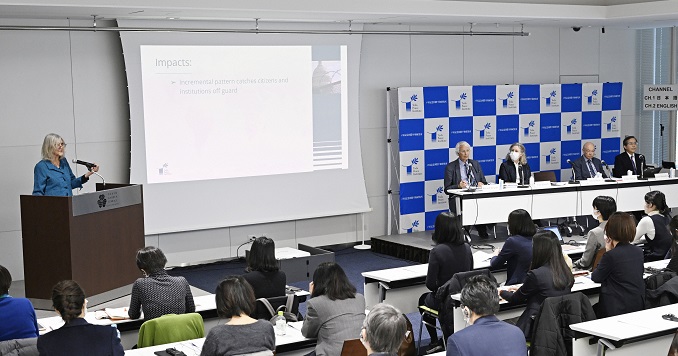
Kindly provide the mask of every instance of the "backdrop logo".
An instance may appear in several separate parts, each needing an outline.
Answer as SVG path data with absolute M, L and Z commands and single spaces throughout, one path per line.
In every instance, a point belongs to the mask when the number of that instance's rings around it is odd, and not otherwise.
M 557 93 L 554 89 L 547 97 L 544 97 L 546 106 L 549 107 L 552 105 L 552 101 L 556 101 L 555 100 Z
M 576 126 L 577 122 L 577 120 L 576 118 L 571 120 L 569 125 L 566 125 L 566 133 L 569 134 L 578 134 L 578 127 Z
M 107 200 L 104 194 L 100 194 L 102 195 L 99 195 L 99 199 L 98 199 L 97 203 L 100 209 L 106 206 Z
M 171 174 L 168 167 L 169 167 L 168 163 L 164 163 L 160 169 L 159 167 L 159 175 L 171 175 Z
M 442 186 L 438 186 L 434 194 L 428 194 L 431 198 L 431 203 L 435 205 L 436 204 L 438 204 L 438 202 L 444 202 L 445 200 L 444 195 L 445 197 L 444 191 Z
M 431 143 L 432 142 L 444 142 L 444 133 L 443 135 L 444 129 L 444 124 L 443 126 L 442 124 L 437 126 L 433 132 L 426 132 L 430 134 Z
M 523 136 L 526 137 L 535 137 L 537 133 L 536 130 L 535 125 L 535 121 L 530 121 L 526 127 L 522 127 L 523 131 Z
M 551 149 L 548 154 L 545 155 L 545 158 L 546 164 L 558 163 L 558 162 L 556 154 L 557 151 L 556 148 L 551 148 Z
M 463 93 L 459 95 L 459 100 L 454 100 L 455 104 L 455 109 L 458 110 L 462 110 L 462 107 L 466 107 L 467 105 L 466 101 L 467 97 L 467 93 Z
M 497 98 L 502 101 L 502 108 L 508 108 L 509 106 L 509 102 L 514 96 L 514 92 L 510 91 L 506 96 L 506 98 Z M 510 106 L 514 107 L 514 105 L 512 105 Z
M 413 94 L 410 98 L 410 99 L 411 100 L 402 102 L 405 103 L 405 108 L 406 112 L 421 112 L 420 106 L 418 102 L 417 104 L 418 99 L 418 95 L 417 94 Z
M 406 174 L 409 176 L 413 176 L 420 175 L 422 174 L 421 169 L 420 169 L 418 164 L 419 162 L 419 158 L 413 158 L 410 163 L 409 165 L 402 165 L 407 168 L 406 169 Z
M 598 105 L 598 90 L 596 89 L 591 92 L 591 95 L 588 95 L 586 96 L 588 105 Z
M 411 226 L 408 228 L 406 230 L 407 233 L 411 233 L 417 230 L 413 230 L 419 227 L 419 220 L 414 220 L 416 221 L 412 222 Z
M 608 132 L 617 131 L 618 129 L 617 119 L 616 116 L 613 116 L 610 120 L 610 122 L 605 124 L 606 126 L 606 131 Z
M 492 134 L 490 130 L 491 128 L 491 124 L 492 123 L 488 122 L 483 126 L 483 129 L 477 129 L 478 132 L 479 130 L 480 139 L 492 139 Z

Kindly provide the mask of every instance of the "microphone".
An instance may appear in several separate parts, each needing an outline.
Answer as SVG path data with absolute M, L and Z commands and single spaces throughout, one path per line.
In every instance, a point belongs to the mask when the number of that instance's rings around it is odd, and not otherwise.
M 639 158 L 641 165 L 640 163 L 639 175 L 639 179 L 643 180 L 647 180 L 644 177 L 645 162 L 645 158 L 644 155 L 640 154 L 638 154 L 638 160 Z
M 73 159 L 72 162 L 73 163 L 86 166 L 88 169 L 89 170 L 90 170 L 97 165 L 95 164 L 79 160 Z
M 607 173 L 608 177 L 606 178 L 606 182 L 614 182 L 614 180 L 610 178 L 612 177 L 611 171 L 607 163 L 603 160 L 601 160 L 601 164 L 602 164 L 604 168 L 604 173 L 606 173 Z M 606 169 L 608 171 L 606 172 L 605 171 Z
M 568 182 L 571 184 L 575 184 L 577 182 L 576 175 L 575 171 L 574 162 L 573 162 L 569 159 L 567 159 L 567 163 L 571 165 L 572 176 L 572 180 Z
M 524 184 L 523 171 L 523 167 L 522 165 L 518 165 L 519 180 L 518 183 L 519 185 L 523 185 Z
M 474 178 L 475 181 L 476 179 L 476 183 L 477 185 L 477 180 L 475 176 L 472 164 L 469 161 L 468 166 L 468 170 L 467 170 L 470 176 Z M 470 182 L 470 179 L 469 180 Z

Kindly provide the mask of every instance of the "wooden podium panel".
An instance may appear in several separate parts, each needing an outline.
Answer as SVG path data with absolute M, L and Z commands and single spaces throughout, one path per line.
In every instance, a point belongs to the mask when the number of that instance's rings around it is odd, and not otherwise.
M 37 307 L 51 308 L 51 289 L 59 280 L 72 279 L 78 282 L 85 290 L 92 306 L 131 293 L 130 285 L 141 275 L 135 263 L 136 251 L 145 246 L 142 189 L 141 185 L 117 186 L 118 187 L 70 197 L 21 196 L 22 228 L 26 297 L 32 300 Z

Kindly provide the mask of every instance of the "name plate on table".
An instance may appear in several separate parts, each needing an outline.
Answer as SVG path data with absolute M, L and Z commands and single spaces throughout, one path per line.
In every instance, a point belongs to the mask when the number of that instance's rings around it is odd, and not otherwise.
M 488 184 L 486 185 L 482 185 L 484 186 L 480 189 L 483 191 L 496 191 L 500 190 L 500 185 L 498 184 Z
M 587 178 L 589 179 L 579 181 L 580 185 L 595 185 L 600 184 L 605 182 L 605 180 L 601 178 Z
M 634 175 L 625 175 L 621 177 L 621 179 L 623 182 L 636 181 L 638 180 L 638 176 Z
M 659 179 L 668 179 L 670 178 L 668 173 L 664 172 L 666 173 L 658 173 L 654 175 L 654 178 Z
M 73 196 L 73 216 L 77 216 L 134 205 L 141 204 L 142 201 L 141 186 L 130 186 L 125 187 L 82 194 Z
M 535 181 L 533 185 L 533 187 L 549 187 L 551 186 L 551 182 L 549 181 Z

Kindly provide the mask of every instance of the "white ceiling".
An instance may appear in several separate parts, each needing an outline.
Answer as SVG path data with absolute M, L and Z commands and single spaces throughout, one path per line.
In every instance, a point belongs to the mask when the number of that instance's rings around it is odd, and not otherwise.
M 654 27 L 668 27 L 678 25 L 678 0 L 510 0 L 506 1 L 492 0 L 463 1 L 447 0 L 218 0 L 0 0 L 0 18 L 61 19 L 91 19 L 93 14 L 102 19 L 156 19 L 177 18 L 185 20 L 215 21 L 253 21 L 258 17 L 261 23 L 276 21 L 331 22 L 378 23 L 420 25 L 467 25 L 474 22 L 477 26 L 490 25 L 504 27 L 519 25 L 569 27 L 573 26 L 649 28 Z

